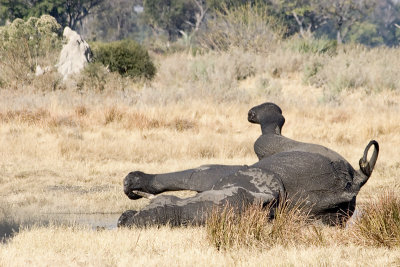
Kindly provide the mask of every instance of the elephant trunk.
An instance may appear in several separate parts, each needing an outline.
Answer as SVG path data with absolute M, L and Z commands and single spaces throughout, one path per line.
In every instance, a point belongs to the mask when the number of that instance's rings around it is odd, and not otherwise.
M 359 185 L 360 188 L 365 184 L 371 175 L 377 160 L 379 152 L 379 145 L 377 141 L 373 140 L 372 139 L 366 147 L 364 151 L 363 157 L 359 160 L 360 170 L 362 174 L 360 178 L 359 176 L 359 181 L 356 181 Z M 368 162 L 367 156 L 370 149 L 372 145 L 374 146 L 374 150 L 372 155 L 369 161 Z

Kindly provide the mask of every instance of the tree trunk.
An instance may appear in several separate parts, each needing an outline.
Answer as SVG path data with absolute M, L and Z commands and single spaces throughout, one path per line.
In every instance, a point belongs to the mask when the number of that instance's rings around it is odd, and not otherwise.
M 305 38 L 304 30 L 303 25 L 303 21 L 299 19 L 295 11 L 292 12 L 292 13 L 300 29 L 300 34 L 302 38 Z
M 116 39 L 119 39 L 120 38 L 121 26 L 121 20 L 119 16 L 117 16 L 117 32 Z
M 340 29 L 338 29 L 337 32 L 337 42 L 338 44 L 342 44 L 342 38 Z

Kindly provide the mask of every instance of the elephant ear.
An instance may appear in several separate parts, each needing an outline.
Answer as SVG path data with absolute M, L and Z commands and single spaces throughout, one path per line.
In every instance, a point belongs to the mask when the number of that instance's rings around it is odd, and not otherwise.
M 372 139 L 366 147 L 364 151 L 363 157 L 360 159 L 359 163 L 361 171 L 369 178 L 371 175 L 377 160 L 379 152 L 379 145 L 377 141 L 373 140 Z M 370 160 L 369 162 L 367 158 L 368 152 L 369 150 L 372 145 L 374 146 L 374 150 Z

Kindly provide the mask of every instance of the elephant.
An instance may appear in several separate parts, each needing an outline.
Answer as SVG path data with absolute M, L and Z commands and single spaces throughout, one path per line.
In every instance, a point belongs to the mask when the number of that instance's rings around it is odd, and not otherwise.
M 261 135 L 254 144 L 254 149 L 259 161 L 250 166 L 244 165 L 207 165 L 192 169 L 169 173 L 159 174 L 148 174 L 138 171 L 131 172 L 124 179 L 124 193 L 132 200 L 144 197 L 153 198 L 147 206 L 140 211 L 128 210 L 121 215 L 118 221 L 118 226 L 144 226 L 169 224 L 173 226 L 192 224 L 203 225 L 206 221 L 207 215 L 214 207 L 222 207 L 228 204 L 240 210 L 252 203 L 261 203 L 273 220 L 275 207 L 279 201 L 288 200 L 292 203 L 301 203 L 304 208 L 308 209 L 310 217 L 329 225 L 344 225 L 354 212 L 356 205 L 356 197 L 361 188 L 368 180 L 371 175 L 377 160 L 379 152 L 379 143 L 372 139 L 364 150 L 363 155 L 359 162 L 360 169 L 356 170 L 339 154 L 321 145 L 299 142 L 286 137 L 281 134 L 285 119 L 279 106 L 273 103 L 268 102 L 249 109 L 248 121 L 261 126 Z M 168 195 L 154 196 L 164 191 L 189 190 L 199 192 L 195 196 L 184 199 Z M 366 158 L 372 145 L 374 150 L 370 160 Z

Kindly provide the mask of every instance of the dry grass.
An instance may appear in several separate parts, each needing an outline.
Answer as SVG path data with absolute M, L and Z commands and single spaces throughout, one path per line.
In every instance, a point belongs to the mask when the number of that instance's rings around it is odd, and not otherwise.
M 354 234 L 357 242 L 373 246 L 399 247 L 400 243 L 400 200 L 398 196 L 391 191 L 387 191 L 379 196 L 363 207 L 360 217 L 355 220 L 354 230 Z
M 236 249 L 242 247 L 250 247 L 267 249 L 279 245 L 286 247 L 290 245 L 311 244 L 313 243 L 318 244 L 324 241 L 319 229 L 315 226 L 309 225 L 309 219 L 306 212 L 301 207 L 298 203 L 291 208 L 288 201 L 281 201 L 274 209 L 274 220 L 271 220 L 271 216 L 268 210 L 276 203 L 272 203 L 267 207 L 263 207 L 259 204 L 253 204 L 240 210 L 236 207 L 228 205 L 224 206 L 222 210 L 214 209 L 209 216 L 206 223 L 207 236 L 209 240 L 218 250 L 223 249 Z M 314 238 L 309 235 L 311 229 L 313 234 L 317 234 Z
M 121 81 L 113 80 L 101 91 L 67 89 L 44 92 L 33 87 L 0 90 L 0 200 L 10 208 L 10 216 L 16 221 L 41 218 L 48 213 L 120 213 L 127 209 L 139 209 L 147 204 L 147 200 L 130 201 L 122 192 L 122 178 L 131 171 L 140 170 L 151 173 L 174 171 L 211 163 L 230 164 L 251 164 L 257 160 L 252 147 L 260 132 L 259 127 L 246 122 L 249 107 L 272 100 L 282 107 L 286 121 L 283 131 L 284 135 L 297 140 L 325 145 L 340 153 L 356 168 L 365 146 L 371 138 L 379 141 L 381 150 L 376 168 L 371 178 L 359 194 L 358 203 L 363 206 L 369 203 L 372 197 L 389 188 L 399 194 L 400 163 L 398 158 L 400 143 L 399 92 L 390 88 L 374 91 L 362 88 L 358 90 L 342 90 L 336 94 L 335 101 L 328 101 L 324 89 L 303 84 L 301 69 L 305 55 L 280 52 L 280 59 L 237 50 L 225 53 L 193 57 L 186 54 L 176 54 L 158 57 L 158 75 L 151 84 L 129 84 L 120 90 L 111 89 L 114 82 L 119 89 Z M 161 229 L 94 231 L 79 226 L 63 227 L 54 225 L 23 230 L 7 243 L 0 245 L 0 265 L 10 266 L 33 265 L 146 265 L 258 265 L 262 262 L 274 265 L 399 265 L 399 250 L 381 247 L 371 248 L 350 240 L 347 229 L 319 227 L 309 229 L 309 241 L 273 245 L 264 250 L 240 247 L 220 253 L 208 242 L 205 228 Z M 182 197 L 194 194 L 190 192 L 180 192 Z
M 400 88 L 400 83 L 398 78 L 400 74 L 397 67 L 400 63 L 399 58 L 400 49 L 380 48 L 371 49 L 361 46 L 346 46 L 338 49 L 337 54 L 333 56 L 316 56 L 306 65 L 308 69 L 314 69 L 314 73 L 305 75 L 306 80 L 311 83 L 325 87 L 330 94 L 334 95 L 343 90 L 348 89 L 352 90 L 362 88 L 367 92 L 385 90 L 389 89 L 398 91 Z
M 334 244 L 325 247 L 313 246 L 295 246 L 285 247 L 278 245 L 268 249 L 240 248 L 229 251 L 218 251 L 207 242 L 206 234 L 204 228 L 179 228 L 171 229 L 167 227 L 143 229 L 121 229 L 109 231 L 95 231 L 82 227 L 63 227 L 51 226 L 46 228 L 38 227 L 24 231 L 17 235 L 9 244 L 0 246 L 0 265 L 5 266 L 24 266 L 28 265 L 39 266 L 122 266 L 185 266 L 257 266 L 265 264 L 273 266 L 373 266 L 391 266 L 399 264 L 400 251 L 383 248 L 374 248 L 351 245 Z
M 239 7 L 229 8 L 223 6 L 221 11 L 217 11 L 214 19 L 208 21 L 206 29 L 197 36 L 197 40 L 204 48 L 220 51 L 226 51 L 233 47 L 239 48 L 242 50 L 249 50 L 257 52 L 274 50 L 278 41 L 282 39 L 285 30 L 280 26 L 278 21 L 269 16 L 269 11 L 265 6 L 256 4 L 256 7 L 250 3 Z

